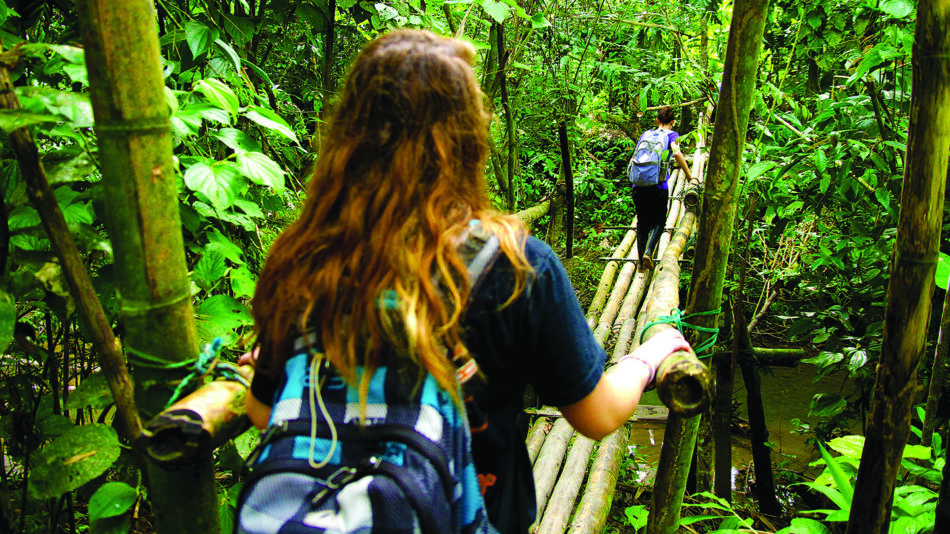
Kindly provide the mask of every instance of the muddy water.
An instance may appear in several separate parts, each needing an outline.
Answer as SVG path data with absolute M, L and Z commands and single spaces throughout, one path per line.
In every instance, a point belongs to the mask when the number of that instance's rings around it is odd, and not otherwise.
M 762 372 L 762 395 L 770 441 L 774 444 L 772 460 L 776 468 L 786 469 L 801 473 L 808 471 L 808 463 L 817 458 L 819 454 L 804 442 L 809 436 L 793 432 L 799 428 L 792 420 L 798 419 L 813 426 L 818 422 L 818 418 L 808 417 L 808 409 L 813 396 L 819 393 L 837 393 L 845 396 L 850 392 L 845 374 L 839 374 L 824 378 L 815 383 L 816 367 L 809 364 L 801 364 L 794 368 L 772 368 L 772 373 Z M 657 464 L 665 426 L 662 422 L 638 422 L 634 426 L 630 443 L 631 452 L 636 451 L 639 466 L 638 475 L 641 483 L 652 483 Z M 740 472 L 751 472 L 751 447 L 748 438 L 735 435 L 732 443 L 734 487 L 744 487 L 746 481 L 736 479 Z M 737 417 L 747 421 L 746 402 L 746 391 L 741 379 L 741 373 L 737 373 L 733 397 L 741 403 Z M 646 394 L 640 403 L 646 405 L 661 404 L 653 391 Z

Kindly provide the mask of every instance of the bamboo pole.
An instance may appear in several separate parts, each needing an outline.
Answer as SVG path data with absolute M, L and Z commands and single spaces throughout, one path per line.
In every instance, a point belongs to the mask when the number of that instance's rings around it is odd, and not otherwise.
M 573 443 L 561 474 L 548 501 L 537 531 L 544 534 L 562 534 L 565 530 L 572 513 L 576 499 L 585 477 L 595 443 L 593 440 L 576 433 Z
M 925 411 L 925 418 L 921 440 L 921 445 L 927 447 L 931 446 L 937 419 L 936 415 L 937 407 L 945 377 L 945 363 L 947 351 L 950 346 L 950 282 L 945 292 L 937 344 L 932 369 Z
M 903 450 L 908 438 L 917 382 L 917 370 L 924 352 L 941 230 L 950 144 L 950 131 L 945 126 L 950 123 L 950 31 L 950 0 L 921 0 L 918 5 L 913 55 L 913 87 L 910 122 L 897 237 L 892 259 L 881 355 L 865 435 L 865 441 L 847 528 L 849 534 L 886 531 L 890 518 L 894 489 Z
M 537 459 L 533 467 L 533 476 L 535 483 L 537 510 L 538 517 L 542 516 L 546 504 L 555 484 L 569 444 L 573 433 L 572 429 L 566 418 L 559 418 L 554 424 L 551 431 L 545 440 Z
M 613 286 L 617 272 L 620 268 L 619 262 L 608 262 L 602 274 L 601 279 L 587 312 L 588 325 L 593 329 L 594 323 L 594 318 L 598 316 L 606 304 L 607 299 Z M 625 257 L 628 253 L 636 240 L 636 230 L 626 232 L 621 242 L 614 251 L 611 257 Z M 631 223 L 631 227 L 635 229 L 636 225 L 636 216 Z
M 573 534 L 590 534 L 602 532 L 610 510 L 623 456 L 630 438 L 630 429 L 625 425 L 602 440 L 599 444 L 595 458 L 589 470 L 587 483 L 581 501 L 577 506 L 568 533 Z M 599 488 L 603 491 L 592 491 Z
M 201 458 L 250 428 L 250 421 L 246 416 L 245 402 L 247 387 L 239 382 L 228 380 L 216 380 L 205 385 L 161 412 L 146 425 L 141 442 L 144 452 L 155 462 L 174 470 L 187 468 L 195 458 Z M 251 381 L 253 374 L 253 367 L 243 365 L 239 370 L 246 380 Z
M 195 357 L 199 352 L 185 258 L 172 153 L 172 139 L 164 93 L 153 3 L 149 0 L 127 0 L 123 2 L 85 0 L 78 3 L 90 89 L 108 210 L 106 220 L 113 245 L 126 349 L 159 362 L 181 362 Z M 195 532 L 217 533 L 221 528 L 213 460 L 209 453 L 194 463 L 192 469 L 170 472 L 151 462 L 146 470 L 150 501 L 155 514 L 157 530 L 164 533 Z M 168 369 L 166 363 L 151 367 L 140 365 L 136 368 L 136 402 L 145 419 L 162 410 L 175 381 L 181 380 L 186 371 Z
M 134 389 L 118 340 L 114 337 L 111 324 L 106 316 L 63 214 L 55 197 L 28 128 L 24 127 L 11 132 L 11 139 L 21 173 L 26 181 L 29 196 L 40 217 L 50 242 L 60 261 L 60 265 L 81 319 L 85 325 L 114 399 L 124 436 L 132 441 L 141 432 L 141 424 L 134 398 Z M 4 93 L 0 101 L 5 109 L 16 110 L 21 108 L 12 85 L 7 67 L 8 61 L 16 62 L 16 55 L 5 54 L 0 71 L 0 87 Z
M 526 442 L 529 458 L 532 465 L 535 463 L 551 424 L 548 418 L 544 417 L 540 417 L 534 421 L 530 428 Z
M 525 225 L 529 225 L 549 212 L 552 202 L 552 198 L 547 198 L 534 206 L 518 212 L 515 215 L 520 218 Z

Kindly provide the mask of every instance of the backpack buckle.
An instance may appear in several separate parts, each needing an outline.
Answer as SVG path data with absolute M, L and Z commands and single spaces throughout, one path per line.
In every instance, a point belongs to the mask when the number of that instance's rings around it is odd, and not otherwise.
M 311 500 L 311 506 L 314 508 L 318 507 L 327 496 L 332 492 L 349 483 L 360 475 L 361 469 L 347 466 L 342 466 L 330 475 L 324 480 L 318 483 L 323 487 L 316 492 Z

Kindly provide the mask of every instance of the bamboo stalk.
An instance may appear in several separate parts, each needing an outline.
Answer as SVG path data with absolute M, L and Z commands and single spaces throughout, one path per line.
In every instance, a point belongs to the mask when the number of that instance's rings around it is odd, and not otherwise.
M 849 534 L 886 531 L 888 527 L 902 451 L 908 439 L 917 383 L 917 371 L 925 348 L 944 207 L 950 138 L 946 125 L 950 123 L 950 31 L 950 0 L 920 0 L 918 7 L 912 60 L 913 68 L 913 89 L 910 122 L 896 242 L 891 263 L 891 276 L 888 285 L 882 348 L 865 434 L 865 440 L 847 528 Z
M 550 420 L 546 417 L 538 417 L 531 426 L 526 441 L 530 462 L 534 465 L 551 425 Z
M 525 225 L 529 225 L 549 212 L 552 203 L 552 199 L 548 198 L 539 203 L 534 206 L 518 212 L 515 215 L 520 218 Z
M 545 509 L 537 531 L 546 534 L 562 534 L 567 526 L 573 510 L 575 501 L 584 480 L 595 442 L 581 435 L 576 435 L 574 439 L 565 465 Z
M 588 480 L 581 501 L 576 508 L 569 531 L 570 534 L 590 534 L 602 532 L 611 506 L 623 456 L 630 437 L 630 431 L 627 426 L 623 426 L 602 440 L 599 445 L 588 475 Z
M 606 265 L 601 277 L 600 282 L 593 298 L 587 312 L 588 324 L 593 329 L 593 318 L 599 315 L 604 308 L 618 270 L 620 268 L 618 263 L 611 262 Z M 635 242 L 636 238 L 635 226 L 636 224 L 636 217 L 631 224 L 633 230 L 626 233 L 624 238 L 614 251 L 611 257 L 623 257 L 628 253 Z
M 230 380 L 216 380 L 205 385 L 160 413 L 147 424 L 143 432 L 142 443 L 144 452 L 155 462 L 174 470 L 186 468 L 193 460 L 210 454 L 213 450 L 247 430 L 251 426 L 246 414 L 245 399 L 248 387 L 238 382 Z M 241 366 L 240 372 L 249 382 L 252 378 L 254 369 L 250 366 Z
M 549 497 L 553 489 L 566 453 L 573 432 L 572 428 L 566 419 L 562 418 L 556 421 L 543 445 L 533 468 L 533 475 L 535 486 L 538 517 L 541 517 Z

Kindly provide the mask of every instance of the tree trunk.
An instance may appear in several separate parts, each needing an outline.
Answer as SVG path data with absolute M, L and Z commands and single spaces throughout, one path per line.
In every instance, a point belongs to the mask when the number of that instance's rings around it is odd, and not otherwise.
M 759 49 L 761 46 L 769 0 L 737 0 L 734 7 L 727 48 L 716 122 L 705 183 L 700 230 L 697 238 L 696 253 L 686 311 L 687 316 L 693 316 L 691 323 L 704 328 L 717 328 L 726 269 L 731 248 L 737 202 L 737 192 L 749 116 L 755 91 Z M 695 330 L 686 334 L 695 348 L 708 342 L 716 334 Z M 699 469 L 704 469 L 703 463 L 699 463 Z M 710 312 L 710 315 L 695 315 Z
M 515 210 L 514 183 L 514 170 L 517 163 L 517 150 L 514 119 L 510 106 L 507 81 L 507 64 L 509 54 L 506 49 L 504 28 L 501 24 L 495 23 L 497 40 L 498 68 L 498 77 L 507 134 L 507 145 L 508 149 L 506 171 L 507 194 L 506 199 L 508 212 Z
M 847 529 L 848 534 L 886 531 L 889 523 L 896 476 L 909 432 L 911 413 L 917 381 L 917 371 L 925 346 L 942 220 L 948 156 L 950 152 L 950 131 L 945 126 L 950 123 L 950 31 L 950 0 L 921 0 L 919 4 L 913 56 L 913 90 L 900 216 L 888 290 L 881 358 L 867 422 L 866 437 Z
M 565 197 L 566 208 L 564 225 L 566 241 L 565 246 L 565 256 L 570 259 L 573 255 L 573 227 L 574 213 L 573 176 L 566 122 L 562 120 L 559 124 L 558 134 L 561 154 L 561 161 L 564 172 L 565 190 Z
M 925 411 L 925 418 L 921 440 L 921 445 L 927 447 L 931 446 L 936 424 L 936 412 L 945 376 L 945 363 L 947 351 L 950 346 L 950 284 L 945 294 L 940 323 L 940 330 L 933 363 Z
M 79 3 L 91 97 L 99 144 L 106 201 L 109 206 L 107 223 L 113 244 L 126 348 L 161 362 L 181 362 L 195 357 L 199 353 L 184 253 L 167 107 L 164 99 L 162 75 L 152 2 L 148 0 L 127 0 L 123 2 L 88 0 Z M 171 472 L 149 463 L 148 471 L 149 494 L 159 532 L 219 532 L 220 525 L 211 454 L 196 459 L 190 470 Z M 183 378 L 182 372 L 156 366 L 138 366 L 135 373 L 136 383 L 153 385 L 136 390 L 136 401 L 145 419 L 159 412 L 170 395 L 171 385 Z
M 142 429 L 135 403 L 133 385 L 118 341 L 114 336 L 111 323 L 106 316 L 63 214 L 51 188 L 37 149 L 27 128 L 20 128 L 11 134 L 13 147 L 22 174 L 27 184 L 30 198 L 36 210 L 40 215 L 44 228 L 59 259 L 61 268 L 80 316 L 90 337 L 114 399 L 124 435 L 129 440 L 136 438 Z M 19 109 L 19 105 L 6 68 L 0 68 L 0 87 L 4 92 L 1 105 L 7 109 Z M 55 347 L 50 347 L 48 352 L 50 360 L 55 360 Z M 60 394 L 58 387 L 52 385 L 55 400 Z M 52 340 L 51 320 L 46 326 Z M 68 375 L 64 374 L 64 380 L 68 380 Z M 54 368 L 53 373 L 59 372 Z

